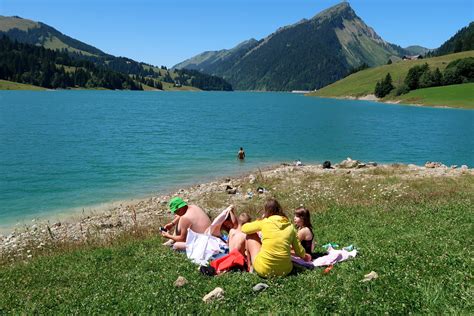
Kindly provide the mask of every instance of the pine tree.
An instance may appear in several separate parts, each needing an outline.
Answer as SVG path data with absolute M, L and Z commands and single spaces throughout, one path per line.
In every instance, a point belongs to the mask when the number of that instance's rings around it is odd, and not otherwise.
M 383 86 L 383 90 L 384 96 L 388 95 L 394 88 L 393 84 L 392 83 L 392 78 L 390 74 L 391 73 L 387 73 L 387 74 L 384 81 Z
M 432 76 L 432 86 L 441 86 L 443 82 L 443 76 L 439 68 L 437 68 L 433 71 Z
M 382 96 L 381 88 L 381 84 L 378 80 L 377 83 L 376 82 L 374 93 L 377 98 L 381 98 Z

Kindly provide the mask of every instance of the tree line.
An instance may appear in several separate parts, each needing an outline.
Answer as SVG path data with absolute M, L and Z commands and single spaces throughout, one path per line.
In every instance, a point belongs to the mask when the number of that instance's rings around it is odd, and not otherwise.
M 141 85 L 136 83 L 133 79 L 126 75 L 106 68 L 98 66 L 89 61 L 76 59 L 64 52 L 47 49 L 33 45 L 21 43 L 11 41 L 7 36 L 0 37 L 0 79 L 39 86 L 52 89 L 77 87 L 92 88 L 101 87 L 109 89 L 119 89 L 142 90 Z
M 211 90 L 228 91 L 232 91 L 232 85 L 222 78 L 217 76 L 205 74 L 200 72 L 196 70 L 182 69 L 175 69 L 176 76 L 174 81 L 183 84 L 187 84 L 202 90 Z
M 417 89 L 466 83 L 474 82 L 474 57 L 467 57 L 469 58 L 458 59 L 449 63 L 442 73 L 439 68 L 431 70 L 428 64 L 418 65 L 410 68 L 402 84 L 396 89 L 395 94 L 398 96 Z M 379 98 L 382 98 L 389 94 L 394 88 L 390 72 L 382 80 L 377 82 L 373 93 Z

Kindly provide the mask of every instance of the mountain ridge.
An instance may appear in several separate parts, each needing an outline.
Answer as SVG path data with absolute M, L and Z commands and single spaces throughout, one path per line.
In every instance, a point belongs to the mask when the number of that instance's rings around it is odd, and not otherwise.
M 168 89 L 170 85 L 178 90 L 182 87 L 186 90 L 190 87 L 183 87 L 189 85 L 199 89 L 208 90 L 232 90 L 231 86 L 221 78 L 214 76 L 197 72 L 170 72 L 166 67 L 162 66 L 161 68 L 141 62 L 125 57 L 111 55 L 93 46 L 75 39 L 62 33 L 53 27 L 41 22 L 38 22 L 16 16 L 9 17 L 0 15 L 0 39 L 4 35 L 13 40 L 26 44 L 40 46 L 49 49 L 68 53 L 73 58 L 94 63 L 100 68 L 104 68 L 133 77 L 135 81 L 147 85 L 149 83 L 151 88 L 164 86 Z
M 374 30 L 363 22 L 348 3 L 344 2 L 317 13 L 310 19 L 303 19 L 295 23 L 281 27 L 259 41 L 254 41 L 244 50 L 236 49 L 240 44 L 231 49 L 218 51 L 201 53 L 176 65 L 172 68 L 188 68 L 223 77 L 239 90 L 314 90 L 333 82 L 347 75 L 351 69 L 358 67 L 363 64 L 373 66 L 385 64 L 393 56 L 400 57 L 409 53 L 403 48 L 385 41 Z M 221 51 L 227 54 L 225 60 L 218 58 Z M 201 62 L 205 57 L 207 61 Z
M 109 54 L 108 54 L 93 46 L 64 34 L 55 28 L 44 23 L 35 21 L 17 16 L 9 17 L 0 15 L 0 35 L 4 34 L 19 41 L 24 43 L 43 46 L 50 49 L 61 49 L 63 48 L 72 53 L 81 53 L 86 55 L 107 56 L 113 57 Z M 44 33 L 49 34 L 49 38 L 44 36 Z

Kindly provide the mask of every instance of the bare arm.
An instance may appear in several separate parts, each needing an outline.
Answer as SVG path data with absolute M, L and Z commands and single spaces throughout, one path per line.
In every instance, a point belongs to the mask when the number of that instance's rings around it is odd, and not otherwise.
M 162 236 L 166 238 L 174 240 L 176 242 L 184 242 L 186 241 L 187 233 L 188 228 L 191 226 L 191 223 L 187 218 L 183 217 L 185 218 L 181 218 L 178 225 L 179 225 L 179 230 L 180 234 L 178 235 L 172 235 L 167 232 L 162 232 Z
M 169 223 L 164 226 L 165 229 L 169 230 L 175 226 L 178 222 L 180 218 L 180 216 L 179 215 L 175 215 L 175 218 Z
M 306 255 L 306 253 L 297 236 L 296 231 L 294 231 L 294 235 L 291 237 L 293 237 L 292 246 L 294 250 L 296 255 L 306 260 L 307 260 Z M 309 259 L 311 258 L 310 256 Z

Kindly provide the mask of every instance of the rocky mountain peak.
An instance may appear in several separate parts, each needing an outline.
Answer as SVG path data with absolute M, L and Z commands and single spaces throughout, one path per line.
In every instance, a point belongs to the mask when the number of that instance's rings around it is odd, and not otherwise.
M 352 8 L 349 3 L 344 1 L 338 4 L 327 9 L 322 11 L 313 17 L 312 20 L 321 20 L 338 17 L 342 17 L 348 20 L 355 18 L 357 16 L 355 12 Z

